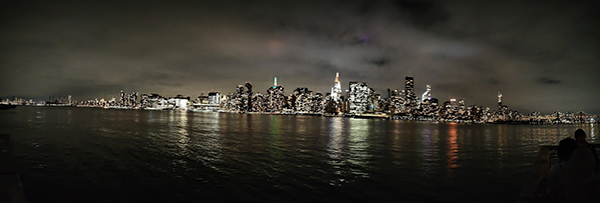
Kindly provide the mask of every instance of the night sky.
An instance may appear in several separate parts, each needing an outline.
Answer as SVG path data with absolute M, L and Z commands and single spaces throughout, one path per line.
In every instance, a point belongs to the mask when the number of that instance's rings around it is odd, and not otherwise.
M 335 73 L 339 71 L 343 89 L 347 89 L 349 81 L 364 81 L 386 98 L 388 89 L 403 89 L 405 75 L 415 77 L 415 89 L 420 97 L 428 83 L 432 86 L 432 96 L 444 101 L 454 98 L 465 98 L 467 105 L 481 105 L 496 108 L 497 92 L 502 91 L 505 105 L 521 112 L 583 111 L 600 114 L 600 1 L 532 1 L 526 0 L 489 2 L 485 1 L 297 1 L 235 1 L 195 3 L 104 1 L 100 3 L 49 1 L 13 1 L 0 3 L 0 97 L 17 96 L 36 99 L 46 99 L 50 96 L 72 95 L 77 100 L 117 97 L 120 90 L 160 94 L 167 97 L 182 94 L 194 97 L 212 90 L 224 93 L 233 92 L 238 84 L 252 82 L 254 91 L 264 93 L 276 76 L 288 95 L 297 87 L 307 87 L 312 91 L 329 92 L 334 81 Z

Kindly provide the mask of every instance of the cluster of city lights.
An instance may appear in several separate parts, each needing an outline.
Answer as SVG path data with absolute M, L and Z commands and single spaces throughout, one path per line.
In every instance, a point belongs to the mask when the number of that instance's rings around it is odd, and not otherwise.
M 243 85 L 238 85 L 234 92 L 224 95 L 219 92 L 210 92 L 206 95 L 202 94 L 193 100 L 187 96 L 179 95 L 167 98 L 156 94 L 139 94 L 135 92 L 127 93 L 122 90 L 119 95 L 119 99 L 97 99 L 77 102 L 71 100 L 71 95 L 57 98 L 51 97 L 48 101 L 41 103 L 16 98 L 12 102 L 8 99 L 1 101 L 5 103 L 13 103 L 27 105 L 95 107 L 123 109 L 166 110 L 201 111 L 240 113 L 288 114 L 362 117 L 443 122 L 465 122 L 476 123 L 499 122 L 537 123 L 541 124 L 558 123 L 579 123 L 596 122 L 597 116 L 580 111 L 576 113 L 568 112 L 555 112 L 549 115 L 542 115 L 538 112 L 533 112 L 526 115 L 510 109 L 502 103 L 502 94 L 498 92 L 498 108 L 493 110 L 488 107 L 473 105 L 467 106 L 464 99 L 450 99 L 441 103 L 438 99 L 431 96 L 432 89 L 429 84 L 419 99 L 414 89 L 414 78 L 409 76 L 405 77 L 404 89 L 387 90 L 387 98 L 382 98 L 374 89 L 369 87 L 367 82 L 349 82 L 349 89 L 343 94 L 338 72 L 337 73 L 330 93 L 314 92 L 304 87 L 298 87 L 289 95 L 285 95 L 283 86 L 278 84 L 275 76 L 273 86 L 268 88 L 265 93 L 254 92 L 252 84 L 248 82 Z

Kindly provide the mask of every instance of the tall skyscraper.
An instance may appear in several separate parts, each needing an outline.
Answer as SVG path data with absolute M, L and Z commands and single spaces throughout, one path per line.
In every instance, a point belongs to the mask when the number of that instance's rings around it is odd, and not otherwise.
M 267 89 L 266 94 L 262 97 L 267 97 L 262 99 L 269 103 L 266 105 L 266 110 L 269 112 L 281 111 L 284 107 L 285 102 L 286 104 L 284 93 L 284 89 L 282 85 L 278 85 L 277 83 L 277 79 L 275 76 L 274 81 L 274 86 Z
M 312 98 L 313 96 L 312 91 L 308 90 L 308 88 L 304 87 L 299 87 L 294 90 L 293 94 L 296 98 L 293 105 L 295 109 L 294 110 L 299 112 L 306 113 L 310 112 L 312 108 Z
M 132 92 L 128 95 L 129 100 L 128 103 L 128 107 L 136 107 L 137 105 L 137 103 L 138 93 L 134 91 Z
M 414 90 L 414 81 L 413 77 L 409 76 L 406 76 L 405 79 L 405 106 L 406 106 L 410 107 L 406 110 L 412 110 L 416 105 L 416 96 Z
M 140 108 L 145 108 L 149 107 L 149 98 L 147 94 L 141 94 L 140 97 Z
M 502 107 L 502 94 L 499 90 L 498 92 L 498 108 L 501 109 Z
M 457 109 L 458 108 L 458 104 L 456 99 L 452 98 L 450 100 L 450 104 L 453 109 Z
M 427 87 L 426 91 L 422 94 L 421 102 L 425 102 L 423 101 L 431 99 L 431 85 L 428 84 L 426 87 Z
M 117 105 L 121 106 L 125 106 L 126 104 L 126 98 L 125 98 L 126 96 L 123 90 L 121 90 L 120 93 L 119 104 Z
M 354 114 L 359 113 L 364 113 L 369 110 L 371 110 L 372 102 L 371 98 L 373 93 L 371 88 L 369 88 L 367 82 L 350 82 L 349 85 L 350 90 L 348 94 L 349 108 L 349 112 Z
M 464 110 L 462 111 L 466 110 L 465 102 L 464 98 L 462 98 L 458 100 L 458 106 L 459 110 Z
M 340 72 L 336 73 L 336 77 L 335 80 L 334 85 L 331 90 L 331 98 L 335 101 L 339 101 L 340 98 L 342 93 L 341 84 L 339 80 L 339 73 Z
M 208 103 L 211 104 L 219 104 L 221 103 L 220 99 L 221 97 L 220 92 L 209 92 L 208 95 Z

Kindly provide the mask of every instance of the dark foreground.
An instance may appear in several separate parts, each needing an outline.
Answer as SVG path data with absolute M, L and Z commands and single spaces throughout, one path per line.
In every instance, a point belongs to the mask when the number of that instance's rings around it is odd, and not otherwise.
M 12 202 L 16 203 L 21 202 L 27 202 L 22 185 L 20 179 L 18 167 L 18 163 L 15 156 L 12 148 L 12 144 L 10 140 L 10 136 L 6 134 L 0 134 L 0 202 Z

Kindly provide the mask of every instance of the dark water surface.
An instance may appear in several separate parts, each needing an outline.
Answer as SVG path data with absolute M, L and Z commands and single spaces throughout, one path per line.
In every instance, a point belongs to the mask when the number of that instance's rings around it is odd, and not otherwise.
M 557 144 L 560 139 L 572 135 L 575 129 L 584 128 L 591 142 L 597 142 L 598 128 L 594 125 L 555 125 L 549 126 L 444 124 L 381 120 L 300 116 L 228 114 L 167 111 L 153 111 L 60 107 L 30 107 L 22 106 L 15 109 L 0 111 L 0 133 L 10 134 L 20 165 L 21 177 L 29 202 L 226 202 L 232 201 L 287 202 L 329 201 L 410 202 L 515 202 L 532 167 L 532 163 L 540 145 Z

